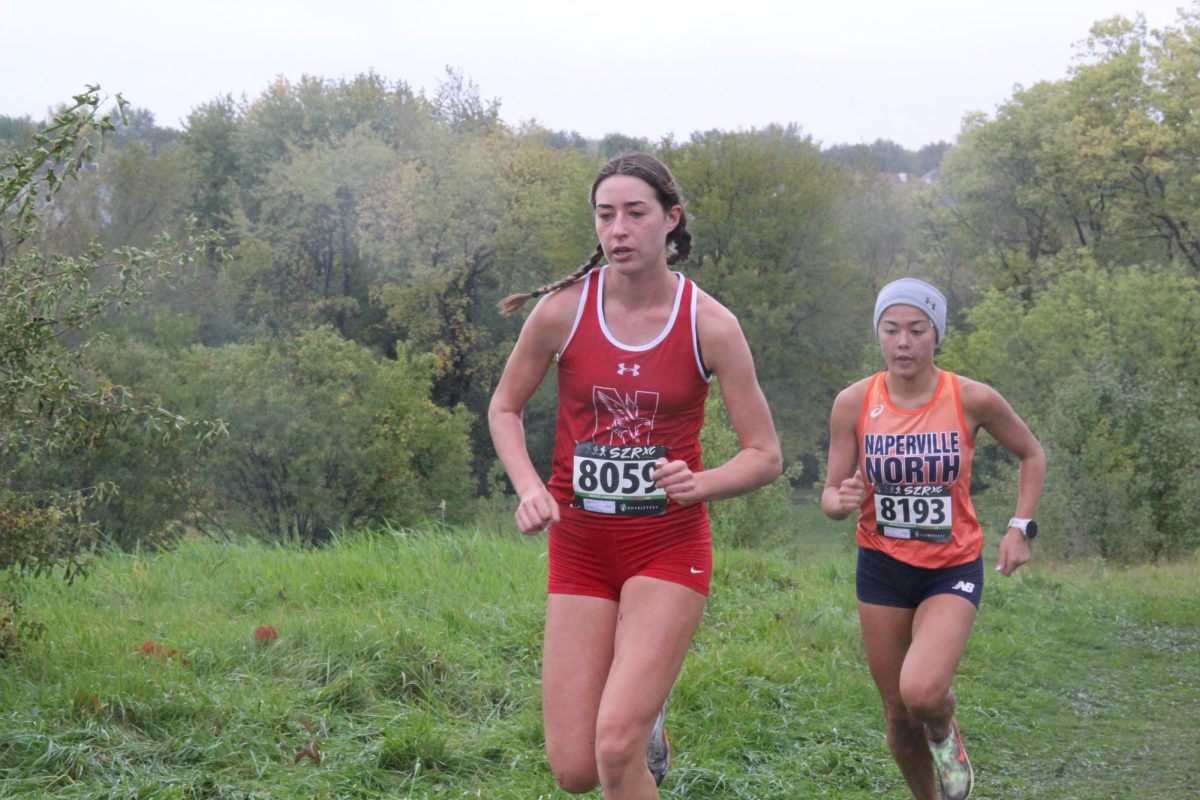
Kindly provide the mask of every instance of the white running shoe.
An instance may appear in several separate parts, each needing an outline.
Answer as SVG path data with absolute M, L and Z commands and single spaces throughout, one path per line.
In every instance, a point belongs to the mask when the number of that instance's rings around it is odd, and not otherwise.
M 951 719 L 951 733 L 945 741 L 939 743 L 933 742 L 929 743 L 939 782 L 943 800 L 968 800 L 973 788 L 973 771 L 963 745 L 961 736 L 956 720 Z
M 667 702 L 665 702 L 656 719 L 653 727 L 647 754 L 647 763 L 657 786 L 661 786 L 670 767 L 671 757 L 671 749 L 670 740 L 665 725 L 665 716 L 667 709 Z

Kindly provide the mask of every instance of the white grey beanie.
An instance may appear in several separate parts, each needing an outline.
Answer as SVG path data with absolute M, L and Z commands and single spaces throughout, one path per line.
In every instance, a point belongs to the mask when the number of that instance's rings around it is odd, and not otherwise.
M 926 282 L 913 278 L 902 278 L 885 285 L 879 292 L 874 313 L 874 329 L 877 333 L 880 319 L 885 310 L 894 305 L 908 305 L 918 308 L 929 317 L 937 332 L 937 340 L 939 344 L 944 340 L 946 321 L 946 299 L 937 288 Z

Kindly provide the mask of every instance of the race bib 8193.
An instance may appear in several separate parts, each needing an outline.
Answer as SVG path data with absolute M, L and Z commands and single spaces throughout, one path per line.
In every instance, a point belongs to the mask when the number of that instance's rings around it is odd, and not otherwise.
M 876 522 L 880 533 L 893 538 L 914 539 L 935 543 L 949 543 L 952 537 L 952 500 L 949 486 L 909 485 L 876 485 L 872 486 L 874 491 Z

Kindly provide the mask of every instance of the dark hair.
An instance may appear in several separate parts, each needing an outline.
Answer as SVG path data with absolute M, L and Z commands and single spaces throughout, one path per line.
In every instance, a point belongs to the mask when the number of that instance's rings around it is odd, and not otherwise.
M 599 172 L 590 189 L 589 198 L 590 205 L 595 209 L 597 189 L 603 181 L 612 176 L 621 175 L 636 177 L 649 184 L 665 212 L 677 205 L 681 207 L 681 215 L 678 224 L 667 236 L 667 264 L 672 265 L 686 261 L 690 254 L 692 237 L 687 228 L 687 218 L 683 199 L 674 177 L 667 166 L 656 157 L 643 153 L 631 152 L 618 155 L 610 160 Z M 598 244 L 590 258 L 573 273 L 564 278 L 527 293 L 512 294 L 499 302 L 501 314 L 508 315 L 520 309 L 528 300 L 551 293 L 576 282 L 597 266 L 604 256 L 602 246 Z

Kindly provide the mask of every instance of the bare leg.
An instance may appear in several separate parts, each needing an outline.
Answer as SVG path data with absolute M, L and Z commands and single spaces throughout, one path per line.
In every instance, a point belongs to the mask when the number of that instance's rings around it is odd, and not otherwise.
M 955 708 L 955 699 L 951 686 L 955 671 L 963 655 L 976 613 L 976 607 L 965 598 L 950 594 L 939 594 L 929 598 L 917 608 L 913 624 L 912 643 L 905 658 L 900 677 L 900 689 L 903 701 L 910 711 L 923 722 L 927 729 L 929 739 L 939 741 L 948 737 Z
M 889 748 L 916 800 L 938 800 L 938 788 L 928 744 L 930 738 L 945 739 L 956 703 L 950 688 L 955 670 L 963 654 L 975 614 L 975 606 L 968 601 L 953 595 L 941 594 L 929 598 L 915 610 L 859 603 L 860 623 L 870 671 L 883 700 Z
M 923 723 L 911 715 L 901 699 L 899 687 L 901 669 L 911 641 L 911 631 L 915 610 L 860 603 L 859 610 L 862 635 L 871 674 L 883 701 L 888 746 L 893 757 L 916 800 L 937 800 L 938 791 Z
M 616 628 L 612 665 L 603 691 L 596 723 L 596 761 L 606 800 L 654 800 L 660 796 L 645 760 L 652 726 L 676 679 L 703 613 L 706 597 L 682 585 L 638 575 L 625 583 L 620 603 L 620 616 Z
M 617 602 L 600 598 L 574 595 L 550 594 L 547 601 L 542 680 L 543 711 L 547 757 L 559 787 L 570 793 L 587 793 L 599 784 L 596 756 L 596 722 L 601 699 L 613 659 L 613 646 L 618 610 Z

